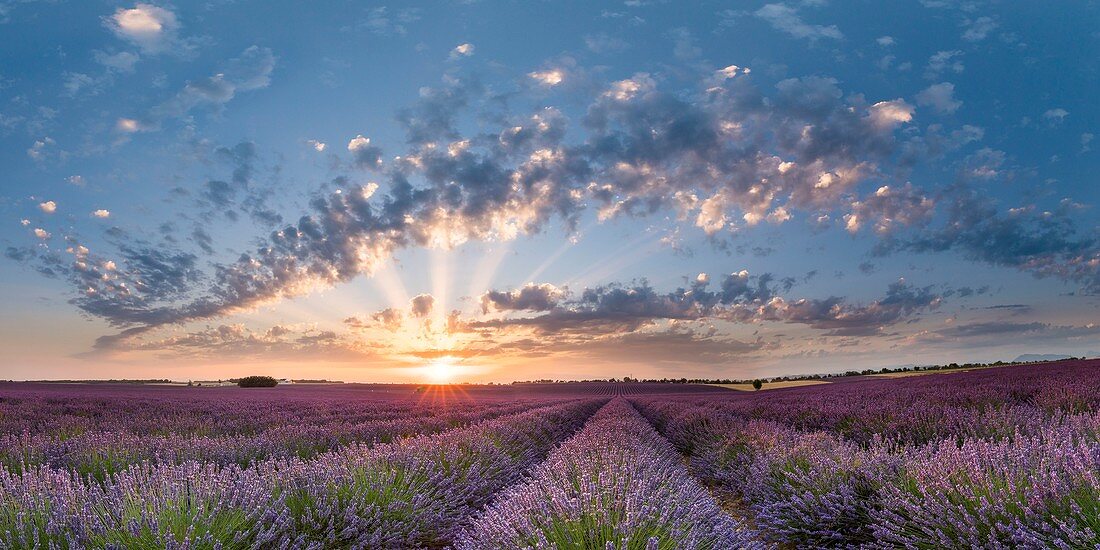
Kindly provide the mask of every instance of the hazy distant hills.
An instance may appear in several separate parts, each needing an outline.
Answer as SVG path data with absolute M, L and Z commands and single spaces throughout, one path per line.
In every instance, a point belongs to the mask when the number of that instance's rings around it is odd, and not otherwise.
M 1067 359 L 1074 357 L 1074 356 L 1058 354 L 1022 354 L 1015 358 L 1014 362 L 1028 362 L 1051 361 Z

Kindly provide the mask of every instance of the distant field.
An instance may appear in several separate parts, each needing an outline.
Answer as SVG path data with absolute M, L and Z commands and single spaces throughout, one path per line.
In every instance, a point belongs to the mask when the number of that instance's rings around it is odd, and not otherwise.
M 984 369 L 1001 368 L 1020 365 L 1006 364 L 1004 365 L 993 365 L 967 368 L 892 372 L 863 375 L 846 376 L 833 378 L 798 380 L 789 380 L 770 382 L 765 382 L 760 391 L 765 390 L 838 383 L 845 383 L 863 380 L 878 379 L 905 378 L 917 376 L 952 374 Z M 705 384 L 705 385 L 741 391 L 758 391 L 749 383 L 740 383 L 736 384 Z
M 787 381 L 780 381 L 764 383 L 760 390 L 766 390 L 786 388 L 827 384 L 831 382 L 827 380 L 789 380 Z M 740 384 L 706 384 L 709 386 L 719 387 L 741 391 L 756 391 L 751 383 L 742 383 Z
M 788 391 L 750 393 L 703 385 L 622 383 L 522 384 L 501 386 L 297 385 L 253 389 L 134 385 L 0 383 L 0 548 L 570 548 L 615 549 L 886 547 L 1093 547 L 1100 542 L 1100 440 L 1100 360 L 936 372 L 952 376 L 868 376 L 843 378 L 844 383 L 797 381 L 764 385 Z

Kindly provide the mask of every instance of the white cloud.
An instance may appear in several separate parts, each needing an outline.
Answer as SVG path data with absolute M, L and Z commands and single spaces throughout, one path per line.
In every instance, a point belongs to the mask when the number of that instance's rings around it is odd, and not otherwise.
M 637 73 L 632 78 L 614 82 L 611 87 L 604 95 L 618 101 L 628 101 L 632 99 L 637 95 L 644 94 L 653 90 L 656 85 L 655 81 L 646 73 Z
M 317 152 L 323 152 L 327 146 L 326 143 L 322 142 L 318 140 L 309 140 L 307 143 Z
M 176 40 L 176 35 L 179 25 L 175 14 L 168 9 L 148 4 L 140 3 L 133 8 L 128 9 L 122 8 L 117 9 L 113 15 L 106 19 L 105 23 L 117 36 L 134 44 L 147 54 L 155 54 L 169 50 Z
M 965 41 L 976 42 L 983 40 L 994 30 L 999 26 L 996 20 L 991 17 L 985 16 L 981 16 L 974 20 L 965 22 L 967 28 L 962 36 Z
M 876 39 L 876 43 L 884 47 L 892 46 L 896 43 L 895 39 L 891 36 L 882 36 Z
M 814 41 L 825 38 L 832 39 L 842 39 L 843 35 L 835 25 L 826 26 L 809 24 L 803 21 L 798 14 L 797 10 L 783 3 L 766 4 L 755 12 L 755 16 L 768 22 L 776 29 L 786 33 L 796 38 L 802 38 Z
M 92 212 L 92 216 L 97 218 L 104 219 L 110 217 L 110 211 L 103 209 L 98 209 Z
M 1055 109 L 1050 109 L 1043 113 L 1042 118 L 1052 124 L 1058 124 L 1064 121 L 1064 119 L 1068 116 L 1069 112 L 1061 108 L 1053 108 Z
M 120 118 L 116 122 L 116 129 L 124 133 L 132 133 L 140 131 L 142 128 L 140 123 L 136 119 Z
M 899 98 L 894 100 L 875 103 L 869 110 L 869 118 L 874 125 L 883 128 L 893 128 L 900 124 L 910 122 L 915 111 L 914 107 L 903 100 Z
M 939 113 L 946 114 L 955 112 L 963 103 L 955 99 L 953 95 L 955 86 L 952 83 L 946 82 L 941 83 L 932 85 L 917 94 L 916 99 L 918 105 L 926 106 L 930 106 Z
M 719 80 L 725 80 L 733 78 L 739 74 L 749 74 L 752 70 L 747 67 L 740 67 L 736 65 L 730 65 L 717 71 L 715 75 Z
M 57 204 L 52 200 L 39 203 L 38 208 L 43 212 L 47 214 L 53 214 L 57 209 Z
M 139 58 L 137 54 L 125 51 L 109 54 L 102 51 L 96 51 L 93 55 L 96 62 L 110 69 L 121 72 L 132 72 Z
M 958 58 L 962 55 L 962 51 L 957 50 L 951 51 L 940 51 L 930 57 L 925 72 L 925 77 L 931 79 L 939 77 L 944 71 L 949 70 L 955 73 L 962 73 L 965 68 L 963 64 Z
M 69 97 L 74 97 L 83 89 L 91 89 L 93 95 L 96 91 L 98 82 L 89 75 L 82 73 L 73 73 L 69 72 L 64 75 L 65 79 L 63 86 L 65 90 L 65 94 Z
M 39 140 L 36 140 L 28 150 L 27 148 L 27 155 L 36 161 L 44 160 L 49 153 L 49 149 L 57 143 L 51 138 L 47 136 Z
M 1091 146 L 1090 145 L 1094 138 L 1094 134 L 1088 132 L 1081 134 L 1080 140 L 1082 152 L 1087 152 L 1091 150 Z
M 77 186 L 84 186 L 86 182 L 82 175 L 73 175 L 66 178 L 66 181 L 71 184 Z
M 543 86 L 552 87 L 562 83 L 564 81 L 565 75 L 564 71 L 557 69 L 548 69 L 550 70 L 538 71 L 528 73 L 528 76 Z
M 475 50 L 475 46 L 469 43 L 464 43 L 457 46 L 453 49 L 449 55 L 450 59 L 456 59 L 461 57 L 465 57 L 472 56 Z
M 20 222 L 21 225 L 25 227 L 30 225 L 30 220 L 26 219 L 22 219 Z
M 35 228 L 34 231 L 34 235 L 38 238 L 42 240 L 46 240 L 50 239 L 51 235 L 49 232 L 41 228 Z

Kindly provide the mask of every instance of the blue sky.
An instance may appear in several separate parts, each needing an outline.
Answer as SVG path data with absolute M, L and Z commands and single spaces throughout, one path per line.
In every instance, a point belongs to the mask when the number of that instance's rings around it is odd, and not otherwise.
M 1100 236 L 1097 221 L 1100 39 L 1095 2 L 1042 5 L 928 0 L 882 7 L 872 2 L 463 2 L 404 4 L 0 2 L 0 221 L 7 229 L 0 234 L 0 353 L 12 378 L 140 376 L 199 379 L 255 372 L 352 380 L 492 380 L 633 375 L 742 377 L 1013 357 L 1022 353 L 1090 354 L 1099 349 Z

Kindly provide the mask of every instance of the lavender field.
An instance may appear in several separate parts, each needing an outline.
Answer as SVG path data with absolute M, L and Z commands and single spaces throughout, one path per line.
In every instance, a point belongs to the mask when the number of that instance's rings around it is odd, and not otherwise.
M 747 393 L 702 385 L 622 383 L 422 386 L 378 385 L 289 386 L 266 389 L 12 383 L 0 385 L 0 548 L 523 548 L 670 549 L 863 547 L 868 548 L 1096 548 L 1100 536 L 1100 361 L 1067 361 L 902 378 L 843 380 L 821 385 Z

